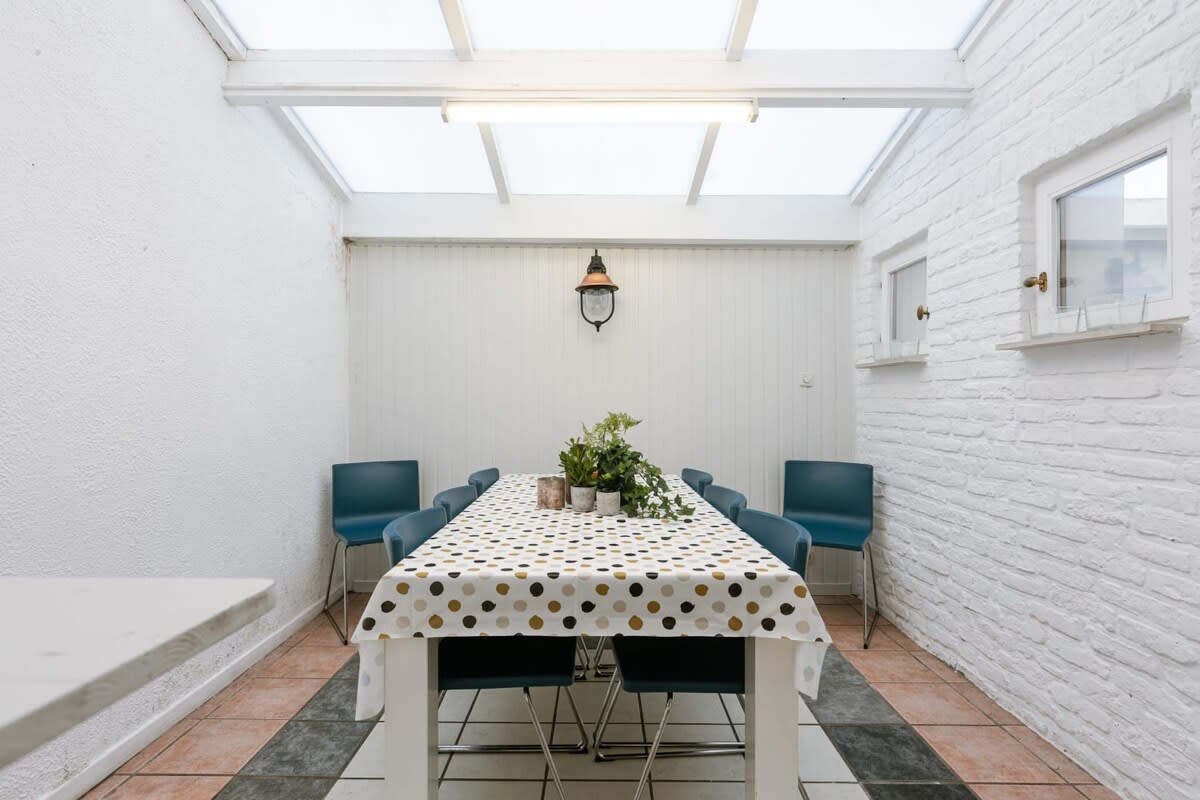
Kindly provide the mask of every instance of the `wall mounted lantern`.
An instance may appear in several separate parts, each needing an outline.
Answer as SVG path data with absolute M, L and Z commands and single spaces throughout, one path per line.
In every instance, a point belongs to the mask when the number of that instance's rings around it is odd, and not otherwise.
M 606 268 L 596 249 L 583 279 L 575 289 L 580 295 L 580 309 L 582 317 L 599 332 L 602 325 L 611 319 L 615 310 L 615 293 L 619 287 L 608 277 Z

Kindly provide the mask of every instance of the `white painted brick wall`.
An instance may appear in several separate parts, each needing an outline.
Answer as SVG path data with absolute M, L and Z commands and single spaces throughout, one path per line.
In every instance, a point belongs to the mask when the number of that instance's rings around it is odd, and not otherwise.
M 1034 271 L 1026 178 L 1091 143 L 1103 140 L 1167 104 L 1181 102 L 1193 117 L 1191 298 L 1200 297 L 1200 99 L 1190 97 L 1200 86 L 1200 0 L 1014 0 L 967 60 L 977 93 L 968 108 L 932 111 L 865 202 L 857 300 L 859 359 L 867 358 L 878 326 L 878 276 L 871 258 L 927 228 L 931 354 L 927 366 L 864 370 L 858 379 L 859 458 L 877 465 L 881 593 L 887 610 L 912 637 L 960 668 L 1005 706 L 1126 798 L 1200 799 L 1200 332 L 1198 313 L 1180 335 L 1075 345 L 1021 353 L 995 351 L 996 342 L 1017 336 L 1029 294 L 1019 282 Z

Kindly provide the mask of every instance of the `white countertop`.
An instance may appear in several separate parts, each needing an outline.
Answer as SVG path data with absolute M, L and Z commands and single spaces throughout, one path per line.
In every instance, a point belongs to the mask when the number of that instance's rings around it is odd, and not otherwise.
M 273 606 L 272 579 L 129 578 L 0 578 L 0 763 L 3 767 L 266 613 Z

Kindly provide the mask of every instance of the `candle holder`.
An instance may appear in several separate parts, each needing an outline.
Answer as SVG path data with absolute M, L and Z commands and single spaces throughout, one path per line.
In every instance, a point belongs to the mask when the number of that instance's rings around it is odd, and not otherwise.
M 564 508 L 566 491 L 564 478 L 557 476 L 539 477 L 537 481 L 537 509 L 545 509 L 560 510 Z

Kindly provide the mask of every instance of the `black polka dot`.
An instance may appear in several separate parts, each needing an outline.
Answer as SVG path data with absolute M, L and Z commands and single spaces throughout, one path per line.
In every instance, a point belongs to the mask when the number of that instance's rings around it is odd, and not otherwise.
M 689 602 L 683 602 L 680 607 L 682 612 L 685 614 L 691 614 L 695 607 L 693 603 Z
M 477 621 L 475 616 L 468 615 L 463 618 L 463 624 L 466 628 L 470 629 L 475 627 Z
M 633 597 L 637 597 L 641 596 L 643 592 L 643 586 L 639 583 L 633 583 L 630 587 L 630 592 Z
M 434 581 L 430 586 L 430 591 L 432 595 L 437 596 L 441 595 L 444 590 L 443 584 L 439 581 Z
M 538 597 L 543 594 L 544 588 L 542 584 L 535 582 L 530 587 L 530 592 L 534 597 Z
M 791 615 L 795 611 L 795 607 L 788 603 L 783 603 L 780 607 L 780 612 L 784 615 Z
M 488 600 L 489 601 L 484 601 L 481 605 L 482 610 L 485 612 L 491 612 L 496 608 L 496 604 L 492 601 Z
M 373 630 L 375 626 L 376 622 L 374 618 L 369 617 L 362 619 L 362 626 L 364 630 L 369 631 Z
M 575 617 L 571 616 L 568 616 L 563 619 L 563 624 L 566 629 L 571 630 L 575 628 L 577 621 Z
M 595 604 L 590 601 L 586 601 L 581 604 L 581 610 L 585 613 L 591 613 L 595 608 Z
M 737 597 L 741 595 L 742 589 L 740 585 L 736 583 L 730 585 L 728 590 L 731 597 Z
M 676 625 L 676 621 L 674 617 L 665 617 L 662 621 L 663 627 L 667 630 L 673 630 Z
M 776 626 L 776 622 L 772 619 L 768 618 L 761 621 L 761 625 L 765 631 L 773 631 Z
M 385 613 L 389 613 L 395 609 L 395 603 L 391 601 L 386 601 L 381 604 L 381 610 Z

